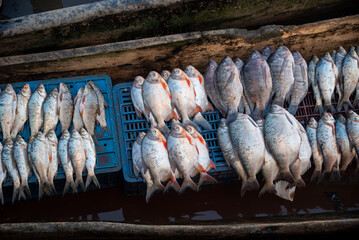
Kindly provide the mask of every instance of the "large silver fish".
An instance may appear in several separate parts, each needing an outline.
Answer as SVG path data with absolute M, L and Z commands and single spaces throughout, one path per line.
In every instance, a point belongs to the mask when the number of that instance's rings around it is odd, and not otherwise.
M 338 81 L 338 70 L 333 61 L 329 53 L 327 52 L 319 61 L 317 64 L 315 76 L 317 82 L 319 87 L 322 99 L 324 102 L 324 107 L 325 111 L 330 111 L 334 112 L 336 111 L 334 107 L 332 105 L 331 101 L 334 95 L 334 91 L 337 83 Z
M 47 96 L 47 94 L 43 84 L 39 84 L 35 91 L 32 95 L 30 99 L 28 104 L 29 118 L 29 123 L 31 132 L 31 136 L 34 136 L 39 132 L 43 125 L 44 112 L 43 111 L 43 104 Z
M 101 136 L 103 136 L 105 132 L 106 133 L 110 134 L 110 130 L 107 124 L 106 116 L 106 112 L 105 108 L 108 108 L 109 106 L 106 101 L 100 89 L 93 81 L 89 81 L 89 83 L 95 92 L 97 96 L 98 102 L 98 113 L 96 116 L 96 120 L 99 124 L 101 126 L 100 135 Z
M 241 194 L 243 197 L 246 191 L 255 190 L 259 188 L 259 184 L 256 178 L 256 174 L 259 172 L 263 165 L 265 156 L 265 144 L 262 133 L 258 126 L 251 117 L 245 114 L 238 113 L 237 117 L 234 122 L 229 124 L 229 129 L 233 145 L 245 170 L 247 174 L 248 178 L 242 187 Z
M 177 191 L 179 191 L 180 187 L 178 184 L 174 174 L 174 170 L 171 166 L 167 150 L 167 142 L 166 140 L 159 130 L 151 127 L 148 131 L 142 142 L 142 156 L 144 161 L 148 167 L 153 180 L 153 184 L 149 192 L 146 193 L 146 202 L 149 202 L 149 200 L 155 191 L 160 190 L 166 191 L 169 187 L 173 187 Z M 165 188 L 162 183 L 166 181 L 170 180 Z
M 65 83 L 61 82 L 59 87 L 58 102 L 58 111 L 60 124 L 62 133 L 67 130 L 68 131 L 70 127 L 73 118 L 74 108 L 74 103 L 73 98 L 71 92 L 68 87 Z
M 97 145 L 99 145 L 97 139 L 95 135 L 95 128 L 96 116 L 101 113 L 100 112 L 98 97 L 91 84 L 87 83 L 83 94 L 82 100 L 80 104 L 80 111 L 81 115 L 84 125 L 84 127 L 87 131 L 93 138 Z
M 52 130 L 46 135 L 47 145 L 47 151 L 49 160 L 48 177 L 48 181 L 51 188 L 51 189 L 55 195 L 57 191 L 54 184 L 54 179 L 57 175 L 59 162 L 57 148 L 58 150 L 58 142 L 56 134 L 54 130 Z
M 309 139 L 313 154 L 313 160 L 315 168 L 312 175 L 311 180 L 312 181 L 313 181 L 321 176 L 322 170 L 323 160 L 323 156 L 317 138 L 317 130 L 318 124 L 316 120 L 312 117 L 309 121 L 306 128 L 306 131 Z
M 227 123 L 226 124 L 226 119 L 222 118 L 220 121 L 219 126 L 217 131 L 218 141 L 222 152 L 225 159 L 229 168 L 230 165 L 234 170 L 238 176 L 241 181 L 242 179 L 242 186 L 247 180 L 247 174 L 234 148 Z
M 349 138 L 352 143 L 353 143 L 356 150 L 357 157 L 356 159 L 357 163 L 355 171 L 356 176 L 359 172 L 359 156 L 358 158 L 359 152 L 359 118 L 358 114 L 351 110 L 348 111 L 347 125 L 347 129 Z
M 74 100 L 74 106 L 73 123 L 73 129 L 77 131 L 80 131 L 83 126 L 83 121 L 81 115 L 80 109 L 80 105 L 82 101 L 84 91 L 84 87 L 81 87 L 78 91 L 76 96 Z
M 30 87 L 28 83 L 26 83 L 20 90 L 17 95 L 16 113 L 15 118 L 14 124 L 11 133 L 11 139 L 15 139 L 18 133 L 23 130 L 24 125 L 25 123 L 28 119 L 28 106 L 29 100 L 31 96 L 31 91 Z
M 75 180 L 75 189 L 77 189 L 79 185 L 80 185 L 83 191 L 85 191 L 85 187 L 83 182 L 82 173 L 84 172 L 86 163 L 86 154 L 82 138 L 80 134 L 75 130 L 73 130 L 70 138 L 68 142 L 68 152 L 72 163 L 73 169 L 74 167 L 76 177 Z
M 0 200 L 2 205 L 4 205 L 4 200 L 2 188 L 3 182 L 6 180 L 7 172 L 5 165 L 2 159 L 2 154 L 3 146 L 0 141 Z
M 294 59 L 289 49 L 285 46 L 280 46 L 267 60 L 271 70 L 272 76 L 272 82 L 273 86 L 272 95 L 274 97 L 272 103 L 283 107 L 285 100 L 289 100 L 289 97 L 292 91 L 294 82 L 294 74 L 293 76 L 294 68 Z
M 7 84 L 5 89 L 0 93 L 0 123 L 3 136 L 3 139 L 7 139 L 11 137 L 11 130 L 12 130 L 15 119 L 16 113 L 17 97 L 15 91 L 12 86 L 11 84 Z
M 267 107 L 272 91 L 272 81 L 271 74 L 269 66 L 266 61 L 258 51 L 253 51 L 251 55 L 244 66 L 243 71 L 244 78 L 243 80 L 246 98 L 251 110 L 251 115 L 254 120 L 257 120 L 264 117 L 266 107 Z
M 317 56 L 314 55 L 311 61 L 309 62 L 308 67 L 308 75 L 309 85 L 311 85 L 316 103 L 314 110 L 314 114 L 315 113 L 319 112 L 321 114 L 323 113 L 323 109 L 321 96 L 317 80 L 315 76 L 316 66 L 319 60 Z
M 230 57 L 226 56 L 222 61 L 216 70 L 216 83 L 218 87 L 218 92 L 219 98 L 227 108 L 227 123 L 233 122 L 236 118 L 238 110 L 239 109 L 243 93 L 243 87 L 240 78 L 240 73 L 238 69 Z
M 44 117 L 44 121 L 43 132 L 45 136 L 51 131 L 56 129 L 57 124 L 59 119 L 58 110 L 58 90 L 57 88 L 53 88 L 47 96 L 43 104 Z
M 20 176 L 21 182 L 19 198 L 21 196 L 25 196 L 24 192 L 24 190 L 31 199 L 31 192 L 28 183 L 28 179 L 30 175 L 31 169 L 31 167 L 28 158 L 27 148 L 27 144 L 24 140 L 20 135 L 18 135 L 15 140 L 14 146 L 13 149 L 13 153 L 16 164 Z
M 63 196 L 68 190 L 71 186 L 73 193 L 77 192 L 73 178 L 73 172 L 74 174 L 73 168 L 68 150 L 68 143 L 70 138 L 70 134 L 68 130 L 64 130 L 62 133 L 60 138 L 58 142 L 58 154 L 60 161 L 61 164 L 65 174 L 66 181 L 63 192 Z
M 342 82 L 341 84 L 343 92 L 342 98 L 340 100 L 338 104 L 337 109 L 339 112 L 341 109 L 343 105 L 346 111 L 348 110 L 348 106 L 352 108 L 353 108 L 353 106 L 350 101 L 349 99 L 355 90 L 358 83 L 359 77 L 359 58 L 356 52 L 354 47 L 351 47 L 350 51 L 346 55 L 342 63 L 342 69 L 341 67 L 342 73 L 342 79 L 341 77 Z
M 91 182 L 92 181 L 93 181 L 97 188 L 100 189 L 100 185 L 98 180 L 95 174 L 96 162 L 97 164 L 96 157 L 96 152 L 95 145 L 91 136 L 83 127 L 80 132 L 84 146 L 86 159 L 86 163 L 85 164 L 87 172 L 87 177 L 85 187 L 87 189 Z
M 307 65 L 306 61 L 304 59 L 298 51 L 297 51 L 292 54 L 294 59 L 295 66 L 294 69 L 294 81 L 293 90 L 291 94 L 289 107 L 288 108 L 288 112 L 295 116 L 296 113 L 299 105 L 302 101 L 306 95 L 308 90 L 308 82 Z
M 321 118 L 318 123 L 317 136 L 318 142 L 321 148 L 323 155 L 323 171 L 319 181 L 321 181 L 327 174 L 331 174 L 330 179 L 331 181 L 340 179 L 340 175 L 339 168 L 341 158 L 336 139 L 335 130 L 335 121 L 333 117 L 330 113 L 325 113 Z

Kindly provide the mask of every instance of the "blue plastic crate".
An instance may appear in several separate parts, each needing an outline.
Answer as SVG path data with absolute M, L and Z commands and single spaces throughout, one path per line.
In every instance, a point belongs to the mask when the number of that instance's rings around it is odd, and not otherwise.
M 116 117 L 120 136 L 119 140 L 120 144 L 121 159 L 125 181 L 132 183 L 141 182 L 143 181 L 142 177 L 136 177 L 133 170 L 132 153 L 132 145 L 140 131 L 146 131 L 149 129 L 149 125 L 145 119 L 139 119 L 136 114 L 131 98 L 131 89 L 132 83 L 123 83 L 115 85 L 113 90 L 116 112 Z M 216 165 L 216 170 L 211 170 L 210 173 L 220 178 L 229 175 L 233 176 L 234 172 L 232 168 L 227 166 L 218 142 L 217 135 L 217 130 L 220 119 L 220 116 L 217 109 L 213 112 L 207 112 L 203 114 L 204 118 L 209 122 L 213 129 L 213 130 L 202 130 L 201 133 L 207 143 L 210 153 L 210 157 Z
M 112 82 L 110 76 L 103 74 L 98 75 L 84 76 L 66 78 L 35 81 L 28 82 L 33 93 L 39 84 L 43 84 L 48 94 L 55 87 L 59 88 L 60 81 L 66 83 L 70 90 L 74 98 L 80 88 L 85 86 L 91 80 L 99 87 L 105 99 L 109 106 L 106 110 L 106 117 L 108 126 L 111 133 L 107 133 L 102 137 L 98 139 L 100 147 L 96 146 L 97 156 L 97 166 L 95 170 L 96 174 L 106 173 L 118 171 L 121 169 L 121 163 L 119 160 L 120 155 L 119 152 L 118 133 L 115 117 L 115 111 L 113 102 L 112 87 Z M 30 135 L 30 130 L 28 120 L 25 124 L 23 132 L 19 133 L 24 139 L 27 142 Z M 59 179 L 64 179 L 65 177 L 62 167 L 59 165 L 58 173 L 55 181 Z M 17 93 L 25 83 L 21 82 L 19 83 L 11 83 Z M 56 134 L 59 138 L 61 131 L 59 122 L 56 129 Z M 8 177 L 3 186 L 11 186 L 12 184 Z M 29 179 L 29 183 L 37 182 L 34 176 Z M 100 133 L 100 127 L 96 125 L 95 133 Z M 5 88 L 6 84 L 0 84 L 1 89 Z M 86 170 L 83 175 L 87 175 Z M 70 130 L 72 130 L 72 126 L 71 124 Z M 0 137 L 2 140 L 2 136 L 0 133 Z

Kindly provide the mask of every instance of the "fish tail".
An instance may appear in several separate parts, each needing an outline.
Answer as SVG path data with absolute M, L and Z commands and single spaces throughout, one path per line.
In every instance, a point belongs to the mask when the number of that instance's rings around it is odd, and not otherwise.
M 100 185 L 98 180 L 95 174 L 94 173 L 90 175 L 89 173 L 87 176 L 86 183 L 85 187 L 87 191 L 88 187 L 92 181 L 93 181 L 97 188 L 100 189 Z
M 25 191 L 24 193 L 24 188 L 22 187 L 19 188 L 18 201 L 20 201 L 22 199 L 26 200 Z
M 311 175 L 311 180 L 309 181 L 313 181 L 318 178 L 319 179 L 321 175 L 321 170 L 314 170 L 312 176 Z
M 180 193 L 183 193 L 187 188 L 191 188 L 192 190 L 197 192 L 199 189 L 198 187 L 189 176 L 187 177 L 185 177 L 180 189 Z
M 327 171 L 323 171 L 321 174 L 320 178 L 318 179 L 318 183 L 319 183 L 325 179 L 329 172 Z
M 28 196 L 31 200 L 31 197 L 32 196 L 28 183 L 27 182 L 25 183 L 23 183 L 21 187 L 22 191 L 26 191 L 25 192 Z
M 208 103 L 206 111 L 212 111 L 213 113 L 214 109 L 214 108 L 212 104 L 208 102 Z
M 68 191 L 70 186 L 72 188 L 72 192 L 75 193 L 77 193 L 77 189 L 73 180 L 74 179 L 67 179 L 65 184 L 63 192 L 63 197 Z
M 261 109 L 257 108 L 255 108 L 250 115 L 253 120 L 256 121 L 264 117 L 263 112 Z
M 150 186 L 150 189 L 148 189 L 149 185 L 147 188 L 146 197 L 146 203 L 148 203 L 150 199 L 155 192 L 159 190 L 163 191 L 165 188 L 162 183 L 158 180 L 154 184 Z
M 315 105 L 315 107 L 313 113 L 318 113 L 319 112 L 321 114 L 324 112 L 323 107 L 322 105 Z
M 75 183 L 75 187 L 77 190 L 79 185 L 80 185 L 83 191 L 86 192 L 86 191 L 83 180 L 81 174 L 80 177 L 76 177 Z
M 3 206 L 4 204 L 4 200 L 2 186 L 0 186 L 0 201 Z
M 324 110 L 332 113 L 336 113 L 337 112 L 333 105 L 331 104 L 327 105 L 326 104 L 324 108 L 326 109 Z
M 198 185 L 198 189 L 202 186 L 204 182 L 215 183 L 217 183 L 217 180 L 211 176 L 206 172 L 201 172 L 200 175 L 200 179 Z
M 12 200 L 12 205 L 14 203 L 20 191 L 20 187 L 14 187 L 13 191 Z
M 299 104 L 298 106 L 298 104 L 290 103 L 289 107 L 288 108 L 288 112 L 292 114 L 294 116 L 296 113 L 298 109 Z
M 201 130 L 198 126 L 198 125 L 194 123 L 194 122 L 189 119 L 185 120 L 184 120 L 183 124 L 184 126 L 188 126 L 188 125 L 193 127 L 199 132 L 201 132 Z
M 49 187 L 52 194 L 55 195 L 56 195 L 57 192 L 54 184 L 53 179 L 50 179 L 49 183 Z
M 295 186 L 297 187 L 301 187 L 302 188 L 306 186 L 306 185 L 303 179 L 301 178 L 297 179 L 295 182 Z
M 107 124 L 105 126 L 101 126 L 100 131 L 100 135 L 102 138 L 105 134 L 106 132 L 109 136 L 111 134 L 110 130 Z
M 91 135 L 95 144 L 98 148 L 102 148 L 101 147 L 96 136 L 96 134 L 92 134 L 94 135 Z
M 276 194 L 277 192 L 274 184 L 272 182 L 271 184 L 265 185 L 263 187 L 259 193 L 258 197 L 260 197 L 266 193 Z
M 291 174 L 289 170 L 282 170 L 284 171 L 280 171 L 277 176 L 275 180 L 275 182 L 281 180 L 282 180 L 286 181 L 290 183 L 294 183 L 295 182 L 294 179 L 293 175 Z
M 165 188 L 163 192 L 164 192 L 164 193 L 168 191 L 170 187 L 171 188 L 173 189 L 177 192 L 181 191 L 180 190 L 180 186 L 175 178 L 174 181 L 168 181 L 168 183 L 167 183 Z
M 208 121 L 205 119 L 201 113 L 198 113 L 194 116 L 193 121 L 194 123 L 198 125 L 203 127 L 204 129 L 208 130 L 212 130 L 212 128 Z
M 252 178 L 248 178 L 242 186 L 241 193 L 241 197 L 243 197 L 247 191 L 256 190 L 260 188 L 258 187 L 260 187 L 258 182 L 256 178 L 257 177 L 250 177 Z
M 338 181 L 339 181 L 341 177 L 339 169 L 335 167 L 335 168 L 332 169 L 330 176 L 330 180 L 331 182 Z
M 237 117 L 237 111 L 233 110 L 229 110 L 228 113 L 226 121 L 227 121 L 227 124 L 229 124 L 235 121 Z

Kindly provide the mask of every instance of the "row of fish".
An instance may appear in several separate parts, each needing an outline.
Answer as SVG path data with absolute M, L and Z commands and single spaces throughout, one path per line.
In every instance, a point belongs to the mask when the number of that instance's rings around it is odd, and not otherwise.
M 308 78 L 313 90 L 316 102 L 316 106 L 314 112 L 318 112 L 322 113 L 325 111 L 330 111 L 332 112 L 341 111 L 343 105 L 346 111 L 359 103 L 359 56 L 358 58 L 359 51 L 359 47 L 355 48 L 352 46 L 348 52 L 341 46 L 339 46 L 338 50 L 334 50 L 332 56 L 327 51 L 324 56 L 319 59 L 314 55 L 308 66 Z M 335 90 L 337 93 L 337 100 L 338 104 L 336 110 L 332 105 L 332 101 L 335 97 Z M 349 99 L 355 91 L 355 99 L 352 105 Z
M 211 60 L 207 66 L 204 78 L 205 89 L 212 102 L 227 120 L 227 124 L 235 120 L 237 112 L 244 112 L 250 115 L 254 120 L 263 119 L 265 115 L 268 106 L 272 103 L 283 107 L 286 100 L 290 103 L 288 110 L 293 116 L 296 112 L 300 103 L 306 95 L 308 90 L 308 85 L 307 66 L 306 62 L 298 51 L 292 53 L 286 46 L 280 46 L 275 52 L 271 46 L 267 46 L 259 52 L 254 50 L 245 64 L 241 59 L 237 58 L 233 61 L 230 57 L 226 56 L 218 66 L 215 61 Z
M 261 119 L 254 121 L 249 115 L 241 113 L 237 114 L 236 119 L 228 124 L 225 119 L 221 119 L 218 130 L 218 138 L 219 144 L 228 165 L 232 166 L 242 182 L 242 186 L 241 195 L 243 196 L 247 191 L 259 189 L 259 185 L 256 175 L 261 171 L 265 182 L 263 187 L 258 196 L 260 196 L 267 192 L 279 194 L 278 190 L 283 192 L 295 186 L 302 187 L 306 185 L 301 177 L 310 167 L 310 160 L 312 153 L 308 138 L 304 128 L 290 113 L 280 106 L 273 104 L 266 116 L 265 120 Z M 276 183 L 282 181 L 280 185 Z M 284 188 L 279 187 L 284 184 Z
M 58 167 L 61 162 L 66 178 L 66 182 L 63 193 L 65 194 L 71 186 L 73 192 L 76 193 L 79 185 L 85 191 L 92 181 L 99 189 L 100 186 L 95 174 L 94 170 L 96 166 L 96 152 L 94 143 L 90 134 L 83 128 L 78 132 L 74 129 L 71 135 L 66 129 L 58 140 L 53 129 L 45 136 L 40 130 L 35 136 L 31 136 L 28 143 L 18 134 L 14 142 L 9 138 L 5 140 L 4 145 L 0 144 L 0 196 L 2 204 L 4 203 L 2 191 L 2 185 L 8 173 L 13 183 L 13 192 L 12 203 L 18 196 L 18 200 L 26 198 L 25 192 L 31 199 L 31 192 L 28 183 L 28 179 L 32 171 L 39 185 L 39 200 L 45 192 L 47 195 L 56 194 L 54 179 L 58 172 Z M 87 168 L 87 178 L 85 187 L 82 178 L 82 173 Z M 73 179 L 74 172 L 76 176 L 75 182 Z
M 178 192 L 182 193 L 185 189 L 190 188 L 197 192 L 204 181 L 213 182 L 217 181 L 206 172 L 217 167 L 209 156 L 209 151 L 206 143 L 203 137 L 191 126 L 187 126 L 185 130 L 178 122 L 172 120 L 172 126 L 167 138 L 157 129 L 152 127 L 146 132 L 140 132 L 132 146 L 132 152 L 133 168 L 136 176 L 142 175 L 147 185 L 146 202 L 148 202 L 153 193 L 158 190 L 166 191 L 171 188 Z M 201 176 L 197 185 L 191 178 L 199 174 Z M 183 182 L 181 186 L 177 182 L 176 178 L 183 178 Z M 167 181 L 166 187 L 162 184 Z
M 309 138 L 313 153 L 313 160 L 315 167 L 311 180 L 318 179 L 320 182 L 326 175 L 330 175 L 330 179 L 333 181 L 339 180 L 353 160 L 356 159 L 357 163 L 355 174 L 357 174 L 359 170 L 359 164 L 358 157 L 356 157 L 359 150 L 359 116 L 353 111 L 349 109 L 347 120 L 343 115 L 339 114 L 336 121 L 330 113 L 324 113 L 318 122 L 313 118 L 311 118 L 307 125 L 306 130 Z
M 95 130 L 94 132 L 96 121 L 101 125 L 101 132 L 108 131 L 106 119 L 105 108 L 107 105 L 103 96 L 97 85 L 91 81 L 85 87 L 80 88 L 74 101 L 68 86 L 64 83 L 60 83 L 59 91 L 55 86 L 48 95 L 43 84 L 39 84 L 34 93 L 32 93 L 29 84 L 25 84 L 17 94 L 11 84 L 7 84 L 5 89 L 0 94 L 0 125 L 3 136 L 3 140 L 10 139 L 14 140 L 19 132 L 23 130 L 26 121 L 29 121 L 30 131 L 31 136 L 35 136 L 41 129 L 46 136 L 50 131 L 57 129 L 55 128 L 60 121 L 61 132 L 68 130 L 73 122 L 73 129 L 80 131 L 84 126 L 96 142 Z

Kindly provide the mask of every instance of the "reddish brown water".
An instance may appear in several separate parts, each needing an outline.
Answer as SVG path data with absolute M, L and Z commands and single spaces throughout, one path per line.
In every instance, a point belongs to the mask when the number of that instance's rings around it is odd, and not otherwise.
M 40 201 L 36 200 L 23 201 L 13 204 L 5 204 L 0 211 L 0 222 L 36 222 L 59 221 L 108 221 L 151 224 L 196 223 L 203 223 L 203 221 L 218 221 L 222 222 L 233 221 L 259 220 L 268 217 L 315 215 L 325 213 L 346 213 L 359 211 L 359 191 L 358 184 L 340 183 L 335 184 L 327 182 L 319 184 L 309 183 L 307 179 L 311 177 L 311 171 L 304 176 L 308 186 L 296 190 L 294 202 L 283 200 L 274 195 L 266 195 L 261 198 L 257 197 L 259 191 L 249 192 L 241 199 L 240 194 L 240 182 L 205 186 L 197 193 L 189 190 L 180 196 L 174 192 L 163 194 L 159 193 L 153 196 L 149 204 L 145 204 L 145 196 L 131 197 L 124 196 L 123 186 L 108 189 L 92 191 L 75 195 L 58 196 L 49 198 L 45 198 Z

